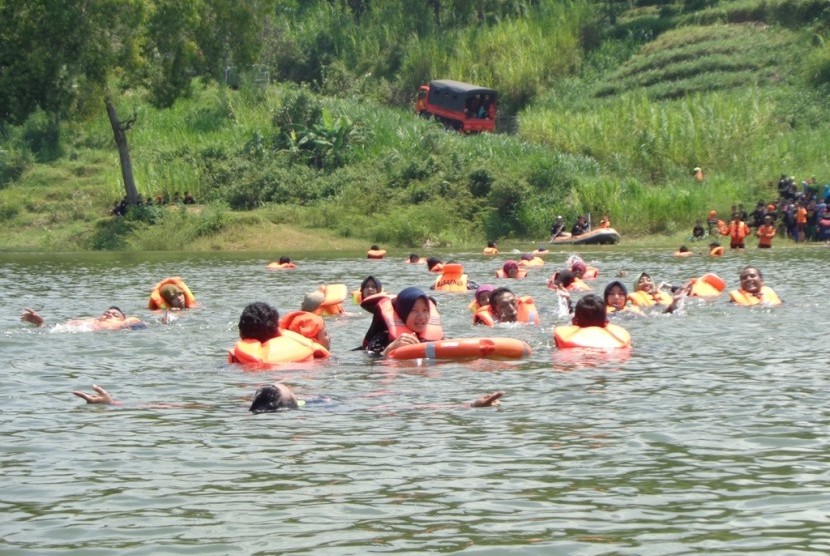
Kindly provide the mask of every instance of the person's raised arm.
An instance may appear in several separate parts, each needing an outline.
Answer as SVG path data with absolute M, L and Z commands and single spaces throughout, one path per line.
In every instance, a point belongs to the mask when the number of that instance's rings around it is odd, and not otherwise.
M 117 404 L 109 393 L 103 388 L 93 383 L 92 388 L 98 394 L 89 394 L 79 391 L 72 391 L 74 395 L 83 399 L 89 404 L 101 404 L 110 405 Z
M 504 392 L 492 392 L 494 393 L 487 394 L 480 397 L 470 403 L 470 407 L 476 408 L 481 407 L 494 407 L 500 405 L 499 399 L 504 395 Z
M 688 296 L 691 293 L 694 282 L 694 280 L 690 280 L 685 286 L 676 292 L 673 296 L 671 304 L 666 307 L 663 313 L 673 313 L 678 307 L 682 300 Z

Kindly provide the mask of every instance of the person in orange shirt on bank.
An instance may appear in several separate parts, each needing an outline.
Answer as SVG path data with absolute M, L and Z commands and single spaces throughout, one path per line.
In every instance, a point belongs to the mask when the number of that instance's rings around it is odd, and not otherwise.
M 745 249 L 744 239 L 751 233 L 746 223 L 741 220 L 740 215 L 738 212 L 734 213 L 731 221 L 724 235 L 730 236 L 730 249 Z
M 795 215 L 796 231 L 797 233 L 796 242 L 802 242 L 806 241 L 807 210 L 803 202 L 798 202 L 796 206 Z
M 758 248 L 772 248 L 772 238 L 777 234 L 773 223 L 773 219 L 771 215 L 765 215 L 763 224 L 756 230 L 756 234 L 759 239 Z

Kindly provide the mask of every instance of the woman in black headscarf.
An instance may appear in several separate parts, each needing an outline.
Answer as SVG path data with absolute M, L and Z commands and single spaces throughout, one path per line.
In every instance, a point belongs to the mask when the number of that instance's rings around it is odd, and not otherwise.
M 435 301 L 418 288 L 410 287 L 403 290 L 394 298 L 375 296 L 363 302 L 361 306 L 375 316 L 363 340 L 363 348 L 369 351 L 385 355 L 394 348 L 426 341 L 440 340 L 444 337 Z

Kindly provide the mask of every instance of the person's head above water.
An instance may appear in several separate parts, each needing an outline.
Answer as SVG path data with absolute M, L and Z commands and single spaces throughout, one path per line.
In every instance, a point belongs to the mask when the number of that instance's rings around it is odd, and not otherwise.
M 488 284 L 481 284 L 476 290 L 474 296 L 480 307 L 483 307 L 489 305 L 492 292 L 496 289 L 494 285 Z
M 592 326 L 605 327 L 607 323 L 607 314 L 605 302 L 598 296 L 594 294 L 589 294 L 582 297 L 577 303 L 574 311 L 573 324 L 582 327 L 588 327 Z
M 741 271 L 739 276 L 741 289 L 751 294 L 758 294 L 764 286 L 764 282 L 762 273 L 757 267 L 747 266 Z
M 415 253 L 411 253 L 409 256 L 408 260 L 409 262 L 414 264 L 419 262 L 421 260 L 420 259 L 419 255 Z
M 284 264 L 291 263 L 291 261 L 290 257 L 286 256 L 281 256 L 278 261 L 279 264 Z
M 519 307 L 518 299 L 511 289 L 504 287 L 499 287 L 494 290 L 490 297 L 490 304 L 492 313 L 498 321 L 505 322 L 514 322 L 518 319 Z
M 264 302 L 254 302 L 247 305 L 243 310 L 238 324 L 240 339 L 255 339 L 263 343 L 275 337 L 279 336 L 279 314 L 277 309 Z
M 276 383 L 260 387 L 254 395 L 249 411 L 255 414 L 270 412 L 275 412 L 283 410 L 298 409 L 299 405 L 296 397 L 290 388 L 282 384 Z
M 438 264 L 442 264 L 441 260 L 435 257 L 429 257 L 426 262 L 428 269 L 431 270 Z
M 625 307 L 627 296 L 627 288 L 619 281 L 611 281 L 606 287 L 604 291 L 603 298 L 607 306 L 613 307 L 617 310 L 621 310 Z
M 423 290 L 415 287 L 408 287 L 398 293 L 392 302 L 393 309 L 400 319 L 405 323 L 407 328 L 418 334 L 423 333 L 426 329 L 429 322 L 430 314 L 430 299 Z
M 508 260 L 503 265 L 502 269 L 505 275 L 510 278 L 516 278 L 519 273 L 519 267 L 518 263 L 514 260 Z
M 182 309 L 186 308 L 185 294 L 180 288 L 172 284 L 167 284 L 160 289 L 159 293 L 169 307 L 178 309 Z
M 569 270 L 562 270 L 554 274 L 553 281 L 554 286 L 560 286 L 567 289 L 570 285 L 574 283 L 576 276 Z
M 634 287 L 635 291 L 643 291 L 647 293 L 653 293 L 656 289 L 656 285 L 650 275 L 646 272 L 642 272 L 638 277 L 635 282 Z
M 107 310 L 102 313 L 96 320 L 100 321 L 113 320 L 118 320 L 122 321 L 126 320 L 126 316 L 120 308 L 116 306 L 110 306 Z
M 363 298 L 364 299 L 372 295 L 382 292 L 382 285 L 380 280 L 371 275 L 364 279 L 360 286 L 360 292 Z

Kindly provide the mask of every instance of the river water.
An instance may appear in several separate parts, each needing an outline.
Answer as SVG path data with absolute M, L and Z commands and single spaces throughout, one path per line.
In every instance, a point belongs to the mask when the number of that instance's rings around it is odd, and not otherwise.
M 0 383 L 0 552 L 4 554 L 335 554 L 473 552 L 479 554 L 830 554 L 830 435 L 827 276 L 830 249 L 823 246 L 674 259 L 670 253 L 613 246 L 580 251 L 584 258 L 600 268 L 599 291 L 620 271 L 629 285 L 641 270 L 673 283 L 713 270 L 735 288 L 741 267 L 755 264 L 786 303 L 778 308 L 738 308 L 721 299 L 689 303 L 678 314 L 617 321 L 630 331 L 634 345 L 628 356 L 561 352 L 552 347 L 551 326 L 565 322 L 545 281 L 572 252 L 550 253 L 546 266 L 511 284 L 517 293 L 535 296 L 543 326 L 501 325 L 492 331 L 470 325 L 469 294 L 437 293 L 446 337 L 494 335 L 526 339 L 535 351 L 520 362 L 483 361 L 426 363 L 377 361 L 355 350 L 370 322 L 370 316 L 349 302 L 347 315 L 328 320 L 334 357 L 329 362 L 249 373 L 226 363 L 225 350 L 234 344 L 239 313 L 247 302 L 264 299 L 284 311 L 298 308 L 304 293 L 323 283 L 344 283 L 354 290 L 366 275 L 376 275 L 392 293 L 410 285 L 428 287 L 434 278 L 421 266 L 403 264 L 403 255 L 376 262 L 335 252 L 306 258 L 292 252 L 297 271 L 269 272 L 264 265 L 278 256 L 258 253 L 0 255 L 3 379 Z M 80 315 L 96 315 L 113 303 L 150 323 L 146 330 L 75 333 L 52 328 L 34 329 L 16 320 L 23 306 L 38 309 L 52 325 Z M 182 275 L 202 305 L 167 326 L 144 307 L 153 283 L 169 275 Z M 252 416 L 246 409 L 258 385 L 277 380 L 288 383 L 301 395 L 331 398 L 290 412 Z M 474 253 L 442 253 L 461 262 L 474 280 L 488 283 L 506 256 L 491 260 Z M 93 382 L 107 388 L 123 406 L 87 405 L 70 391 L 89 390 Z M 464 403 L 494 389 L 506 392 L 500 408 L 470 409 Z

